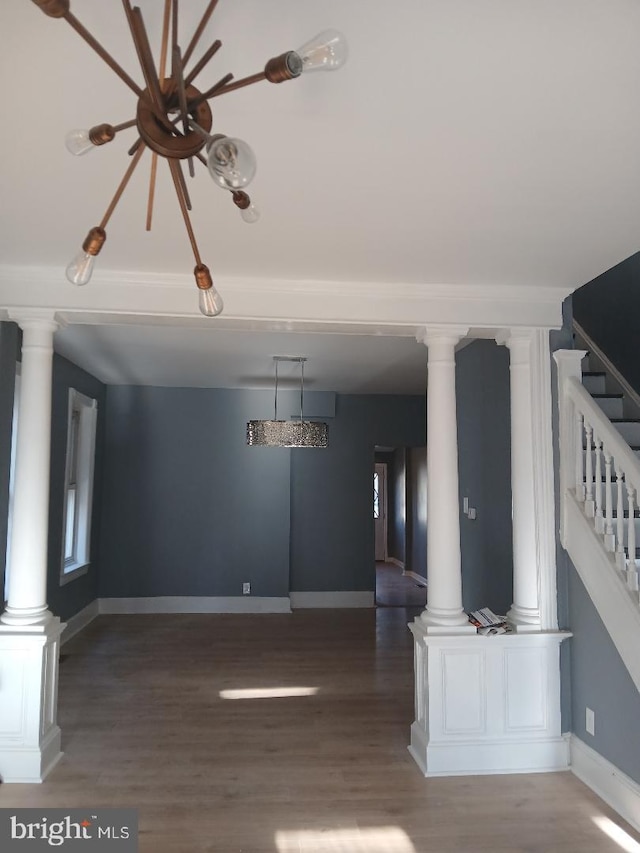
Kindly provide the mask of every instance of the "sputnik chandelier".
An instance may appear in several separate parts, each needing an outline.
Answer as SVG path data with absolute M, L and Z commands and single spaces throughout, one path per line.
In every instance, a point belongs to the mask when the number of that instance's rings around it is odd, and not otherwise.
M 198 290 L 200 311 L 209 318 L 221 314 L 223 302 L 213 283 L 209 269 L 202 261 L 189 215 L 191 204 L 183 169 L 183 161 L 187 160 L 190 177 L 195 175 L 194 161 L 198 160 L 206 166 L 215 183 L 229 192 L 244 221 L 253 224 L 260 215 L 245 189 L 257 171 L 255 157 L 247 142 L 219 133 L 212 133 L 213 121 L 210 100 L 263 80 L 279 83 L 299 77 L 302 73 L 319 70 L 337 70 L 347 60 L 347 47 L 344 37 L 334 29 L 324 31 L 297 50 L 286 52 L 269 60 L 262 72 L 234 81 L 230 72 L 202 92 L 193 83 L 220 48 L 222 43 L 216 39 L 190 68 L 189 63 L 219 0 L 210 0 L 184 53 L 179 46 L 179 0 L 165 0 L 159 64 L 157 70 L 140 8 L 131 6 L 130 0 L 121 0 L 143 74 L 145 89 L 139 86 L 70 11 L 70 0 L 32 0 L 48 17 L 64 19 L 137 96 L 136 117 L 117 125 L 103 123 L 86 130 L 74 130 L 67 135 L 66 146 L 72 154 L 81 155 L 112 141 L 119 132 L 136 127 L 139 136 L 128 151 L 131 161 L 99 225 L 90 229 L 80 251 L 67 268 L 67 278 L 75 285 L 88 284 L 95 261 L 106 240 L 106 226 L 145 150 L 151 150 L 151 167 L 146 224 L 146 229 L 151 230 L 158 157 L 164 158 L 168 164 L 180 208 L 195 259 L 194 277 Z

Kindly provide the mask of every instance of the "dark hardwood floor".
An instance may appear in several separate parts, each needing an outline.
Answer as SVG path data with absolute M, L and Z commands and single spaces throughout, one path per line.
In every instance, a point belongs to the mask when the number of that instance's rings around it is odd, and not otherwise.
M 593 821 L 599 817 L 638 837 L 570 773 L 538 775 L 424 779 L 406 750 L 413 713 L 412 639 L 405 625 L 412 614 L 400 607 L 354 611 L 297 611 L 290 615 L 101 617 L 65 646 L 60 673 L 60 716 L 65 756 L 43 785 L 0 785 L 0 807 L 64 807 L 125 806 L 139 809 L 142 853 L 416 853 L 621 853 L 622 848 Z

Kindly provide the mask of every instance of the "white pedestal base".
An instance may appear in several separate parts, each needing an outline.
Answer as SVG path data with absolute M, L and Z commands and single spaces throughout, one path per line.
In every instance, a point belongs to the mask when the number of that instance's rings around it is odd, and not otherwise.
M 417 618 L 410 626 L 415 642 L 415 707 L 416 719 L 411 728 L 411 754 L 425 776 L 491 774 L 552 771 L 569 768 L 569 741 L 561 735 L 559 647 L 569 633 L 523 633 L 492 636 L 431 634 Z
M 57 617 L 44 624 L 21 626 L 0 625 L 0 777 L 4 783 L 16 782 L 27 783 L 41 782 L 61 757 L 60 743 L 61 733 L 57 723 L 57 694 L 60 635 L 64 626 Z

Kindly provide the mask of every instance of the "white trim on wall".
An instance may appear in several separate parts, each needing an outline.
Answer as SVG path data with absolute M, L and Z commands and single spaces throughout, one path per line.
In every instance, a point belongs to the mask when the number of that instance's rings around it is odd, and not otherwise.
M 289 613 L 291 608 L 289 597 L 268 597 L 240 596 L 218 597 L 196 596 L 159 596 L 155 597 L 105 598 L 99 599 L 99 614 L 183 614 L 248 613 Z
M 404 571 L 405 566 L 404 562 L 396 558 L 388 555 L 385 561 L 392 564 Z
M 62 646 L 90 624 L 99 614 L 99 602 L 97 598 L 95 600 L 67 620 L 61 638 L 61 646 Z
M 292 609 L 335 608 L 371 608 L 375 606 L 375 596 L 374 591 L 345 591 L 317 592 L 291 592 L 290 596 Z
M 640 830 L 640 785 L 572 733 L 570 740 L 571 771 L 639 832 Z
M 427 579 L 423 576 L 413 571 L 403 571 L 403 576 L 411 578 L 417 582 L 420 586 L 427 587 Z

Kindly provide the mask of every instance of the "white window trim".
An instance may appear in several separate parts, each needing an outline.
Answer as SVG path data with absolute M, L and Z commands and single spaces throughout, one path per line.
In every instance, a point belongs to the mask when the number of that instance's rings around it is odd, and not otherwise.
M 96 400 L 85 396 L 75 389 L 70 388 L 68 402 L 67 440 L 63 502 L 63 513 L 60 582 L 61 586 L 87 573 L 90 565 L 90 545 L 95 454 L 95 446 L 98 404 Z M 65 550 L 67 498 L 67 490 L 69 479 L 69 467 L 71 463 L 71 445 L 72 432 L 69 428 L 74 410 L 79 413 L 78 443 L 77 449 L 76 498 L 77 509 L 76 514 L 75 551 L 73 560 L 65 560 Z

